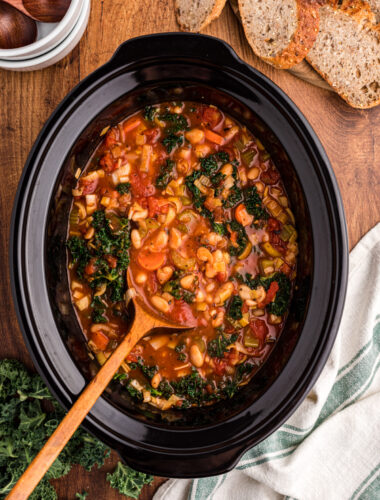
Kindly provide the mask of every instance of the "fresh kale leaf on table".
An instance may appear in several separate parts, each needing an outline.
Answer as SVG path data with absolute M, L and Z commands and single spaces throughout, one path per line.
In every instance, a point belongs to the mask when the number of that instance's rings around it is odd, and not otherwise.
M 62 419 L 65 413 L 52 396 L 40 377 L 35 374 L 30 374 L 22 364 L 15 360 L 4 359 L 0 361 L 0 499 L 4 499 L 11 490 L 21 475 Z M 100 468 L 104 463 L 104 459 L 109 456 L 110 450 L 96 438 L 79 428 L 29 498 L 29 500 L 57 500 L 57 494 L 49 479 L 57 479 L 66 475 L 74 464 L 78 464 L 90 471 L 96 463 Z M 116 488 L 123 494 L 127 494 L 133 498 L 137 498 L 144 484 L 150 483 L 154 477 L 136 471 L 119 463 L 116 468 L 114 473 L 107 476 L 112 487 Z M 77 498 L 85 498 L 85 494 L 78 494 Z
M 130 467 L 119 462 L 116 467 L 115 471 L 111 474 L 107 474 L 107 479 L 112 487 L 119 490 L 120 493 L 135 499 L 138 499 L 142 488 L 145 484 L 150 484 L 154 478 L 152 476 L 142 473 L 136 471 L 131 468 Z

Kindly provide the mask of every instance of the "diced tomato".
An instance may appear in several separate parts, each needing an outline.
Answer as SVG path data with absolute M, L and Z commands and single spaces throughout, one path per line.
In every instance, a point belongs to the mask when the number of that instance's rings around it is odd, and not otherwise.
M 288 276 L 291 274 L 292 269 L 288 264 L 284 262 L 281 266 L 279 270 Z
M 250 327 L 256 337 L 262 342 L 264 341 L 269 331 L 268 327 L 265 321 L 259 319 L 255 319 L 250 321 Z
M 85 272 L 87 275 L 91 275 L 95 273 L 97 269 L 97 267 L 95 264 L 96 259 L 94 257 L 93 260 L 92 258 L 88 264 L 87 264 L 85 268 Z
M 266 184 L 272 185 L 277 183 L 279 181 L 280 177 L 280 176 L 279 172 L 272 167 L 265 171 L 261 174 L 260 179 Z
M 278 220 L 271 217 L 268 220 L 268 231 L 278 231 L 281 229 L 281 225 L 279 221 Z
M 91 337 L 90 335 L 91 340 L 96 346 L 100 351 L 104 351 L 107 347 L 109 340 L 108 336 L 104 333 L 102 331 L 98 330 L 99 331 L 95 331 L 91 332 Z
M 161 133 L 159 128 L 157 127 L 154 128 L 145 130 L 143 133 L 147 138 L 147 143 L 152 145 L 156 143 L 157 142 L 159 138 Z
M 200 112 L 202 121 L 209 125 L 212 129 L 216 128 L 217 125 L 219 125 L 223 117 L 219 110 L 215 108 L 208 106 L 202 106 Z
M 105 146 L 108 148 L 117 142 L 116 134 L 116 130 L 112 128 L 112 129 L 109 130 L 104 141 Z
M 266 295 L 266 302 L 267 300 L 269 304 L 271 302 L 274 300 L 279 289 L 279 285 L 278 285 L 277 281 L 274 281 L 271 283 Z
M 148 198 L 149 216 L 149 217 L 153 217 L 157 214 L 163 213 L 167 213 L 168 211 L 169 206 L 169 202 L 163 198 L 156 198 L 152 196 Z
M 148 197 L 154 195 L 156 190 L 152 182 L 151 177 L 144 173 L 139 174 L 137 173 L 132 173 L 130 177 L 131 191 L 133 196 L 139 198 L 143 198 Z
M 227 364 L 227 360 L 223 359 L 214 358 L 214 362 L 215 366 L 214 370 L 215 372 L 218 376 L 222 376 L 225 372 Z
M 225 328 L 225 332 L 229 334 L 234 333 L 235 329 L 232 325 L 229 326 L 228 324 Z
M 136 363 L 138 361 L 139 357 L 139 351 L 134 350 L 130 352 L 130 353 L 126 358 L 129 363 L 134 362 Z
M 192 326 L 196 326 L 197 322 L 190 305 L 181 300 L 176 300 L 173 308 L 170 314 L 171 319 L 176 323 L 183 325 Z
M 268 304 L 274 300 L 279 289 L 279 285 L 278 285 L 277 281 L 273 281 L 270 285 L 265 298 L 262 302 L 258 304 L 259 308 L 263 308 Z
M 160 165 L 164 163 L 168 156 L 168 154 L 165 148 L 162 144 L 163 143 L 158 142 L 155 146 L 155 150 L 156 164 Z
M 116 169 L 117 167 L 117 161 L 114 161 L 112 154 L 108 152 L 104 155 L 102 157 L 99 162 L 99 164 L 105 171 L 105 172 L 109 173 Z
M 248 312 L 249 311 L 249 307 L 247 303 L 245 302 L 244 301 L 242 308 L 242 312 L 243 314 Z
M 223 282 L 226 281 L 227 275 L 225 272 L 218 272 L 216 276 L 216 278 L 219 282 Z
M 158 288 L 158 281 L 155 273 L 152 272 L 148 274 L 147 287 L 147 291 L 152 295 L 153 295 L 157 292 Z
M 287 245 L 286 242 L 283 241 L 279 235 L 274 232 L 269 232 L 269 239 L 272 246 L 281 253 L 285 253 Z
M 115 268 L 117 267 L 117 258 L 111 255 L 108 255 L 105 257 L 110 267 L 114 269 Z

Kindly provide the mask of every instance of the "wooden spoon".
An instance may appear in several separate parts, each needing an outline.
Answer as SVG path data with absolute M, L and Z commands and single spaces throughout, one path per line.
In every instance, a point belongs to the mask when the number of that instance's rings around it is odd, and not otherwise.
M 35 20 L 42 22 L 50 22 L 52 23 L 61 21 L 68 9 L 71 2 L 71 0 L 1 0 L 11 5 L 27 16 L 28 16 Z
M 135 308 L 135 317 L 130 330 L 123 340 L 92 380 L 86 387 L 71 408 L 54 432 L 20 478 L 5 500 L 26 500 L 32 492 L 72 436 L 109 383 L 120 366 L 136 344 L 146 335 L 156 328 L 174 330 L 186 330 L 192 326 L 183 325 L 179 326 L 148 314 L 141 304 L 137 296 L 133 301 Z M 131 283 L 128 272 L 128 284 L 131 289 Z
M 26 16 L 14 8 L 7 4 L 0 2 L 0 49 L 10 49 L 28 45 L 34 42 L 37 36 L 37 27 L 35 21 Z

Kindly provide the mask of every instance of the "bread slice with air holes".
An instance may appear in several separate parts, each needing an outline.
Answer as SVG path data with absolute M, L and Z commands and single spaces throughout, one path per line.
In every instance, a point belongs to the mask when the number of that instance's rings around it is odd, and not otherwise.
M 331 0 L 320 8 L 320 24 L 318 36 L 313 47 L 307 55 L 307 60 L 336 91 L 344 99 L 352 106 L 356 108 L 370 108 L 380 103 L 380 26 L 374 24 L 374 15 L 367 3 L 360 0 Z
M 380 0 L 367 0 L 373 13 L 375 14 L 376 19 L 376 23 L 380 23 Z
M 175 5 L 177 21 L 183 31 L 199 32 L 214 20 L 219 17 L 225 5 L 226 0 L 176 0 Z
M 312 0 L 239 0 L 239 10 L 246 37 L 256 55 L 276 67 L 284 69 L 290 68 L 304 59 L 306 55 L 311 48 L 317 36 L 319 20 L 318 12 L 319 4 Z

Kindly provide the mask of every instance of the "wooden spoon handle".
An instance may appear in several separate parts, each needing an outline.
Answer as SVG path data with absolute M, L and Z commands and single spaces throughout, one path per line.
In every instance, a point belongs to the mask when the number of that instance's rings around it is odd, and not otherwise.
M 65 446 L 109 383 L 121 364 L 136 344 L 143 336 L 142 326 L 135 321 L 129 333 L 109 358 L 96 375 L 86 387 L 76 401 L 54 432 L 20 478 L 6 498 L 6 500 L 27 500 L 29 496 Z
M 32 16 L 29 12 L 25 7 L 23 3 L 23 0 L 1 0 L 15 8 L 21 12 L 25 15 L 35 20 L 36 21 L 38 21 L 38 19 Z

